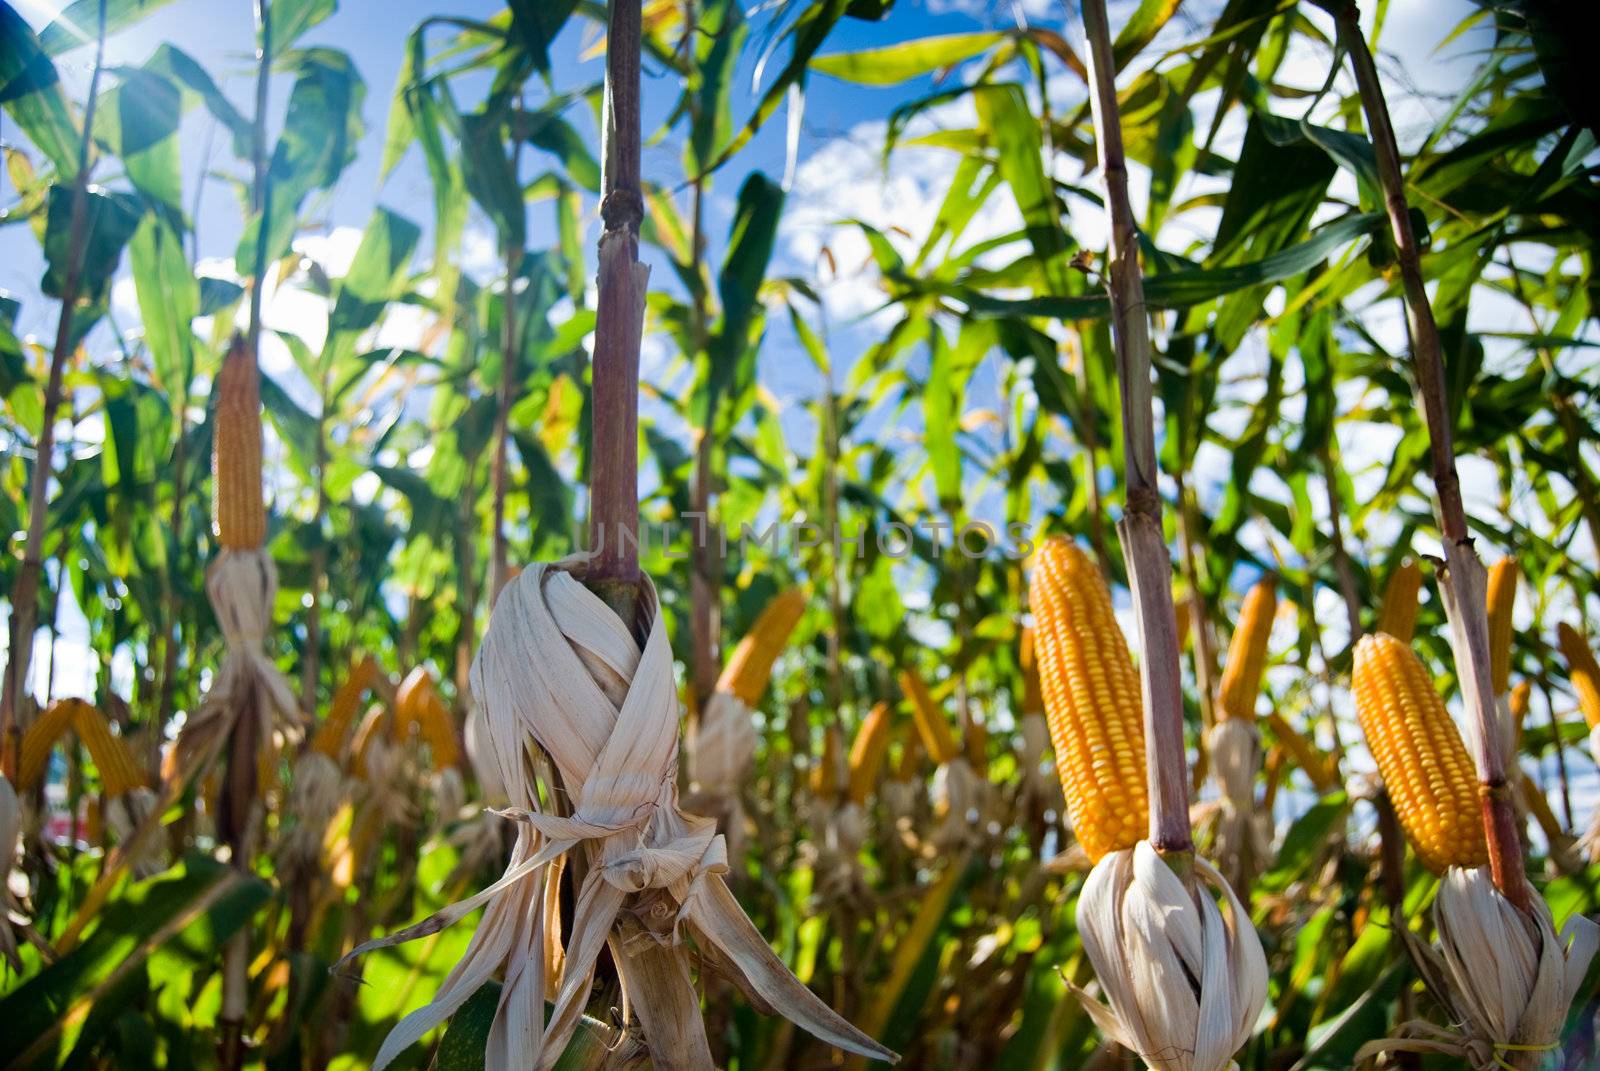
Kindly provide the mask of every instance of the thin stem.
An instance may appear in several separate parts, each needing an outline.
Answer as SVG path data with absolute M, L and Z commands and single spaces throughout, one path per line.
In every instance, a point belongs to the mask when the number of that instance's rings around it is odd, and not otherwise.
M 1150 798 L 1150 841 L 1161 852 L 1192 852 L 1188 816 L 1189 792 L 1183 734 L 1181 678 L 1171 580 L 1171 562 L 1163 535 L 1154 434 L 1151 345 L 1120 124 L 1110 34 L 1104 0 L 1084 0 L 1083 15 L 1091 56 L 1091 103 L 1111 225 L 1107 279 L 1121 399 L 1126 479 L 1126 508 L 1119 527 L 1138 621 Z
M 1507 784 L 1503 735 L 1490 677 L 1486 607 L 1486 575 L 1473 547 L 1457 474 L 1440 338 L 1421 271 L 1420 252 L 1410 221 L 1400 155 L 1376 65 L 1360 29 L 1358 8 L 1351 2 L 1340 9 L 1336 18 L 1338 41 L 1350 57 L 1374 148 L 1408 316 L 1413 371 L 1430 441 L 1430 456 L 1438 516 L 1447 563 L 1444 588 L 1450 610 L 1457 675 L 1476 730 L 1472 735 L 1493 879 L 1497 887 L 1519 908 L 1531 910 L 1531 896 L 1525 873 L 1517 820 Z
M 694 532 L 691 565 L 691 670 L 696 702 L 702 706 L 712 694 L 719 672 L 720 658 L 717 646 L 720 618 L 717 581 L 722 564 L 713 543 L 710 530 L 714 476 L 715 405 L 708 405 L 704 425 L 697 443 L 691 507 L 700 522 Z M 705 175 L 697 175 L 692 186 L 692 216 L 690 276 L 695 280 L 691 309 L 692 336 L 697 356 L 709 352 L 709 313 L 703 271 L 704 249 L 704 211 Z
M 21 735 L 21 715 L 38 613 L 38 597 L 43 568 L 43 547 L 57 415 L 62 399 L 65 363 L 72 349 L 73 327 L 87 241 L 87 190 L 90 173 L 94 122 L 105 51 L 107 0 L 100 0 L 98 7 L 96 50 L 86 101 L 77 172 L 74 177 L 69 222 L 67 263 L 61 290 L 61 306 L 43 403 L 41 429 L 35 448 L 35 462 L 30 476 L 29 514 L 23 558 L 10 594 L 11 620 L 9 652 L 0 699 L 0 770 L 14 779 Z
M 605 89 L 604 172 L 595 349 L 592 370 L 592 409 L 590 459 L 590 544 L 593 553 L 585 578 L 631 624 L 637 607 L 638 557 L 638 370 L 648 269 L 637 262 L 638 237 L 644 209 L 640 184 L 640 0 L 610 0 Z
M 514 386 L 520 371 L 516 310 L 515 283 L 521 269 L 524 253 L 520 245 L 514 245 L 508 236 L 505 243 L 504 254 L 506 277 L 502 311 L 502 357 L 501 376 L 497 388 L 492 478 L 493 520 L 490 592 L 492 604 L 509 578 L 508 548 L 505 527 L 505 511 L 508 486 L 509 416 Z M 512 172 L 520 180 L 521 142 L 519 138 L 514 141 Z

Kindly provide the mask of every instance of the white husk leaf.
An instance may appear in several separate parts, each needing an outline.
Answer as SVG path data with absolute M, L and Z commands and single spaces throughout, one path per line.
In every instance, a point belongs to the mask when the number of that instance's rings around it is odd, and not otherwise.
M 1235 885 L 1259 872 L 1270 859 L 1270 827 L 1267 816 L 1256 804 L 1255 779 L 1260 767 L 1260 747 L 1258 729 L 1246 719 L 1226 718 L 1213 726 L 1207 738 L 1214 778 L 1220 791 L 1215 854 L 1223 870 Z
M 860 805 L 849 801 L 837 806 L 833 801 L 817 801 L 813 806 L 811 817 L 814 834 L 802 847 L 802 861 L 814 871 L 814 893 L 824 901 L 858 897 L 866 892 L 865 874 L 859 855 L 869 833 L 866 815 Z
M 687 749 L 691 785 L 699 791 L 723 795 L 737 795 L 749 770 L 758 742 L 758 736 L 750 709 L 734 694 L 718 690 L 707 701 L 699 717 L 691 725 Z
M 146 820 L 159 802 L 156 793 L 148 787 L 140 786 L 120 796 L 107 800 L 104 813 L 106 824 L 119 843 L 127 841 Z M 128 861 L 134 875 L 141 880 L 151 877 L 165 869 L 162 838 L 147 838 L 144 845 Z
M 223 550 L 207 570 L 206 590 L 225 640 L 226 653 L 198 710 L 185 722 L 178 739 L 183 769 L 221 747 L 243 710 L 251 712 L 256 721 L 253 731 L 258 735 L 257 753 L 268 753 L 274 745 L 275 732 L 287 740 L 299 739 L 299 717 L 291 686 L 263 648 L 278 588 L 275 563 L 263 550 Z
M 678 1062 L 704 1048 L 704 1030 L 687 984 L 690 953 L 681 943 L 685 933 L 756 997 L 826 1041 L 850 1051 L 892 1060 L 894 1055 L 855 1029 L 794 977 L 774 955 L 724 884 L 725 847 L 711 820 L 682 813 L 677 804 L 678 706 L 670 652 L 653 585 L 641 585 L 641 619 L 650 623 L 642 652 L 625 624 L 567 571 L 577 560 L 528 567 L 501 592 L 471 674 L 474 695 L 483 708 L 486 751 L 512 805 L 503 813 L 518 820 L 517 838 L 505 873 L 494 885 L 414 926 L 356 948 L 354 955 L 436 932 L 481 906 L 485 911 L 464 955 L 427 1005 L 405 1016 L 386 1039 L 372 1067 L 377 1071 L 453 1013 L 483 982 L 499 972 L 505 981 L 485 1055 L 488 1071 L 551 1067 L 559 1059 L 587 1001 L 600 949 L 610 943 L 633 1011 L 640 1015 L 653 1050 Z M 558 863 L 578 856 L 585 866 L 570 933 L 563 936 L 554 906 Z M 533 771 L 542 752 L 554 762 L 575 811 L 570 818 L 542 812 Z M 542 1002 L 555 998 L 548 1018 Z
M 1076 918 L 1084 946 L 1110 1005 L 1104 1005 L 1076 987 L 1071 987 L 1104 1034 L 1138 1054 L 1155 1071 L 1220 1071 L 1233 1066 L 1232 1057 L 1249 1039 L 1267 996 L 1267 967 L 1261 944 L 1242 904 L 1219 873 L 1199 856 L 1191 856 L 1195 877 L 1192 888 L 1166 864 L 1147 840 L 1132 848 L 1110 853 L 1097 862 L 1082 888 Z
M 1534 1068 L 1559 1045 L 1561 1029 L 1573 999 L 1600 944 L 1600 927 L 1584 916 L 1574 915 L 1558 933 L 1546 902 L 1535 895 L 1532 915 L 1521 912 L 1495 887 L 1488 868 L 1451 868 L 1442 880 L 1433 911 L 1440 941 L 1436 947 L 1414 940 L 1409 943 L 1430 988 L 1451 1011 L 1456 1027 L 1448 1032 L 1424 1023 L 1404 1024 L 1398 1037 L 1372 1042 L 1362 1051 L 1428 1051 L 1460 1056 L 1476 1071 Z
M 287 870 L 305 873 L 319 865 L 326 828 L 344 798 L 344 777 L 337 763 L 324 753 L 309 750 L 297 759 L 292 775 L 291 789 L 286 812 L 294 823 L 279 841 L 278 856 Z
M 930 839 L 938 852 L 944 853 L 976 848 L 984 843 L 993 808 L 993 795 L 989 781 L 977 773 L 963 754 L 938 767 L 933 781 L 932 794 L 936 812 L 943 820 Z
M 409 827 L 416 825 L 419 815 L 413 796 L 417 780 L 408 769 L 403 749 L 381 736 L 376 736 L 368 744 L 365 755 L 366 776 L 365 780 L 367 804 L 382 816 L 382 823 L 389 825 Z

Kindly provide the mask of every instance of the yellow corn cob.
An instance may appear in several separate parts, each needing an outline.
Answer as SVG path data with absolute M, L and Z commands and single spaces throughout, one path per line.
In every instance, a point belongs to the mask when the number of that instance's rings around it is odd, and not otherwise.
M 1514 559 L 1502 558 L 1489 570 L 1487 604 L 1492 684 L 1494 696 L 1504 695 L 1508 691 L 1512 640 L 1513 636 L 1512 615 L 1520 572 Z
M 1391 576 L 1385 590 L 1376 631 L 1387 634 L 1408 645 L 1413 640 L 1422 578 L 1420 566 L 1414 561 L 1408 560 L 1398 567 Z
M 848 794 L 851 801 L 860 804 L 864 803 L 876 785 L 890 739 L 893 709 L 888 702 L 879 702 L 872 707 L 858 729 L 850 751 Z
M 214 386 L 216 401 L 213 434 L 213 487 L 215 524 L 218 538 L 225 548 L 239 550 L 259 549 L 265 541 L 266 526 L 262 478 L 262 438 L 259 376 L 254 355 L 241 336 L 235 336 Z
M 1600 667 L 1590 647 L 1578 631 L 1565 623 L 1558 625 L 1558 642 L 1568 665 L 1571 686 L 1586 721 L 1591 728 L 1600 725 Z
M 54 701 L 41 711 L 24 733 L 20 748 L 16 788 L 25 791 L 36 788 L 43 778 L 47 767 L 49 754 L 71 723 L 78 707 L 89 705 L 80 699 L 71 698 Z
M 1130 848 L 1147 834 L 1148 798 L 1140 682 L 1124 637 L 1114 615 L 1109 590 L 1091 560 L 1070 541 L 1057 536 L 1044 543 L 1037 555 L 1029 594 L 1038 640 L 1040 675 L 1049 727 L 1063 791 L 1078 839 L 1093 862 L 1110 852 Z
M 1266 715 L 1267 725 L 1271 728 L 1276 739 L 1307 776 L 1318 793 L 1325 794 L 1336 787 L 1336 781 L 1330 770 L 1329 757 L 1325 755 L 1305 736 L 1297 731 L 1275 710 Z
M 396 734 L 403 740 L 414 732 L 429 746 L 435 771 L 459 765 L 460 754 L 452 718 L 427 670 L 419 666 L 402 682 L 396 697 Z
M 1508 704 L 1514 729 L 1516 742 L 1519 750 L 1522 730 L 1529 710 L 1531 695 L 1531 683 L 1526 680 L 1521 680 L 1511 690 Z
M 1423 663 L 1407 645 L 1384 633 L 1362 638 L 1355 651 L 1353 689 L 1359 721 L 1405 833 L 1424 864 L 1437 875 L 1450 866 L 1474 867 L 1486 864 L 1487 852 L 1473 762 Z
M 923 755 L 922 741 L 920 732 L 914 725 L 905 734 L 894 772 L 895 779 L 899 781 L 913 781 L 919 776 Z
M 973 768 L 980 775 L 986 774 L 988 767 L 988 747 L 989 737 L 986 724 L 978 719 L 969 717 L 964 728 L 964 741 L 966 757 Z
M 339 758 L 356 716 L 360 710 L 362 696 L 371 688 L 375 687 L 382 671 L 370 655 L 363 655 L 352 666 L 332 698 L 327 717 L 318 728 L 312 739 L 311 748 L 337 761 Z
M 1040 688 L 1035 637 L 1034 630 L 1030 627 L 1024 627 L 1021 634 L 1019 656 L 1020 667 L 1022 671 L 1024 688 L 1023 702 L 1021 714 L 1043 712 L 1043 698 Z
M 898 676 L 901 688 L 912 707 L 916 727 L 927 750 L 938 766 L 950 761 L 961 753 L 961 746 L 956 740 L 947 719 L 921 677 L 913 670 L 902 670 Z
M 1192 620 L 1191 613 L 1191 603 L 1187 597 L 1179 597 L 1175 595 L 1175 601 L 1174 605 L 1176 626 L 1176 634 L 1180 650 L 1186 648 L 1190 641 Z
M 1224 717 L 1254 720 L 1266 660 L 1267 650 L 1277 606 L 1276 582 L 1269 578 L 1260 581 L 1247 592 L 1229 648 L 1220 686 L 1220 705 Z
M 836 725 L 829 725 L 824 732 L 823 751 L 810 770 L 810 785 L 813 795 L 822 799 L 830 799 L 839 792 L 838 771 L 841 746 L 840 731 Z
M 751 708 L 757 706 L 769 682 L 775 661 L 787 643 L 805 608 L 805 595 L 798 589 L 790 589 L 774 597 L 763 609 L 749 632 L 735 648 L 717 682 L 717 690 L 732 693 Z
M 146 780 L 125 740 L 112 734 L 108 720 L 102 712 L 86 703 L 81 705 L 73 712 L 73 728 L 88 750 L 99 771 L 104 793 L 109 797 L 117 797 L 144 785 Z

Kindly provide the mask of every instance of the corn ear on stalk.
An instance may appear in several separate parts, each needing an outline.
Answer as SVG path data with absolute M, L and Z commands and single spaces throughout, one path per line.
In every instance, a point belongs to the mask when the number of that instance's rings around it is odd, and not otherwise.
M 900 686 L 911 706 L 915 724 L 924 746 L 936 763 L 941 765 L 952 760 L 962 752 L 945 715 L 921 677 L 914 669 L 904 669 L 899 674 Z
M 1038 646 L 1041 685 L 1062 788 L 1077 837 L 1092 861 L 1133 845 L 1145 836 L 1149 816 L 1140 682 L 1112 606 L 1109 590 L 1090 558 L 1069 540 L 1056 536 L 1043 544 L 1036 557 L 1030 595 Z
M 1451 867 L 1477 867 L 1487 864 L 1487 849 L 1473 762 L 1427 671 L 1410 647 L 1393 637 L 1382 633 L 1366 636 L 1357 644 L 1352 687 L 1360 723 L 1402 826 L 1422 862 L 1437 875 Z
M 414 735 L 428 746 L 435 772 L 455 767 L 460 763 L 460 748 L 457 742 L 453 720 L 431 676 L 424 667 L 416 667 L 401 684 L 396 694 L 396 739 L 405 740 Z
M 26 729 L 20 746 L 17 773 L 17 786 L 25 792 L 33 790 L 41 783 L 47 766 L 50 752 L 72 723 L 79 708 L 90 706 L 84 700 L 73 698 L 57 699 L 47 706 Z
M 255 356 L 242 337 L 236 337 L 226 356 L 214 387 L 215 402 L 213 460 L 214 523 L 221 546 L 236 550 L 255 550 L 265 543 L 266 523 L 262 477 L 262 432 L 259 376 Z
M 839 769 L 841 762 L 841 734 L 837 725 L 828 725 L 824 732 L 822 751 L 811 768 L 809 782 L 812 794 L 819 799 L 831 800 L 838 794 L 840 787 Z
M 1277 607 L 1276 582 L 1269 578 L 1256 583 L 1246 595 L 1230 645 L 1220 687 L 1220 705 L 1225 717 L 1254 721 L 1265 666 L 1267 651 Z
M 804 612 L 806 601 L 803 592 L 797 588 L 788 590 L 774 597 L 763 609 L 750 631 L 738 644 L 717 681 L 717 690 L 731 693 L 752 709 L 757 706 L 769 682 L 773 667 Z
M 370 655 L 364 655 L 354 662 L 332 697 L 327 716 L 317 730 L 311 742 L 311 749 L 337 762 L 341 758 L 357 716 L 361 712 L 362 697 L 378 685 L 383 670 Z
M 848 797 L 855 804 L 864 804 L 877 784 L 891 737 L 893 709 L 889 703 L 880 701 L 871 708 L 858 729 L 849 754 Z
M 1514 559 L 1502 558 L 1488 572 L 1487 609 L 1491 665 L 1491 679 L 1493 691 L 1497 697 L 1508 693 L 1513 632 L 1513 612 L 1520 571 Z
M 1292 727 L 1277 711 L 1271 711 L 1266 717 L 1266 721 L 1278 742 L 1293 758 L 1321 796 L 1337 787 L 1337 778 L 1331 767 L 1331 757 L 1321 752 L 1312 741 Z
M 1392 574 L 1385 589 L 1376 631 L 1389 635 L 1408 645 L 1413 640 L 1422 578 L 1421 567 L 1413 560 L 1406 560 Z
M 98 768 L 104 793 L 110 797 L 118 797 L 147 786 L 146 779 L 126 741 L 112 734 L 108 720 L 102 712 L 87 703 L 80 703 L 73 713 L 73 728 L 85 745 Z
M 1568 667 L 1569 680 L 1580 710 L 1591 730 L 1600 728 L 1600 666 L 1591 648 L 1584 638 L 1575 628 L 1563 622 L 1558 625 L 1558 643 Z
M 1023 676 L 1024 689 L 1021 714 L 1043 713 L 1044 703 L 1040 685 L 1035 632 L 1032 627 L 1024 627 L 1021 632 L 1019 661 Z

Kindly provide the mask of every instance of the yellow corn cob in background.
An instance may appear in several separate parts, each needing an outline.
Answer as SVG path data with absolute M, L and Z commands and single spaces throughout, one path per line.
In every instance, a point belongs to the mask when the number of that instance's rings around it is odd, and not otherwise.
M 1529 710 L 1531 695 L 1531 682 L 1521 679 L 1511 690 L 1508 703 L 1517 745 L 1516 750 L 1520 750 L 1521 732 Z
M 32 790 L 40 784 L 47 768 L 49 754 L 71 723 L 78 708 L 90 705 L 80 699 L 68 698 L 54 701 L 43 710 L 28 727 L 22 738 L 18 763 L 16 788 L 20 791 Z
M 396 695 L 396 736 L 403 741 L 414 733 L 429 746 L 435 771 L 459 765 L 460 750 L 457 744 L 453 719 L 439 694 L 432 678 L 425 668 L 417 667 L 401 684 Z
M 717 690 L 732 693 L 752 709 L 757 706 L 769 682 L 775 661 L 784 648 L 805 609 L 805 595 L 800 589 L 789 589 L 776 596 L 764 607 L 747 635 L 741 640 L 728 660 L 717 682 Z
M 894 779 L 901 781 L 913 781 L 919 776 L 924 753 L 920 730 L 914 724 L 905 734 L 894 770 Z
M 876 785 L 890 741 L 893 709 L 888 702 L 879 702 L 872 707 L 858 729 L 850 751 L 848 793 L 849 799 L 858 804 L 864 803 Z
M 1385 590 L 1376 631 L 1391 636 L 1405 644 L 1411 643 L 1414 635 L 1422 577 L 1420 566 L 1414 560 L 1407 560 L 1398 567 L 1391 576 Z
M 1318 793 L 1325 794 L 1338 786 L 1329 756 L 1320 751 L 1308 737 L 1294 729 L 1277 711 L 1271 711 L 1264 718 L 1279 743 L 1307 776 Z
M 1408 645 L 1381 632 L 1361 639 L 1355 651 L 1353 689 L 1359 721 L 1402 826 L 1422 862 L 1437 875 L 1450 866 L 1477 867 L 1487 863 L 1487 849 L 1474 766 L 1459 733 L 1422 662 Z
M 1219 690 L 1221 711 L 1224 717 L 1254 720 L 1266 661 L 1267 651 L 1277 607 L 1276 581 L 1268 577 L 1254 585 L 1246 595 L 1230 644 Z
M 382 671 L 370 655 L 364 655 L 353 664 L 332 698 L 327 716 L 313 737 L 310 748 L 338 761 L 361 705 L 361 700 L 366 691 L 376 686 Z
M 841 748 L 840 731 L 836 725 L 830 725 L 825 729 L 822 753 L 812 767 L 810 773 L 810 786 L 813 794 L 820 799 L 831 799 L 839 792 L 839 764 Z
M 986 775 L 988 768 L 988 753 L 989 735 L 985 722 L 976 718 L 971 718 L 966 722 L 963 733 L 966 757 L 973 768 L 980 776 Z
M 109 797 L 116 797 L 146 785 L 146 780 L 131 750 L 123 739 L 112 734 L 108 719 L 102 712 L 84 702 L 73 713 L 73 728 L 88 750 L 99 772 L 104 793 Z
M 1021 713 L 1026 714 L 1044 711 L 1042 692 L 1040 688 L 1035 633 L 1031 627 L 1024 627 L 1021 632 L 1019 655 L 1019 662 L 1023 677 L 1024 690 Z
M 947 719 L 923 680 L 913 669 L 900 671 L 899 680 L 902 689 L 912 708 L 916 727 L 924 745 L 936 764 L 943 765 L 961 754 L 961 745 L 957 742 Z
M 1175 595 L 1174 605 L 1176 626 L 1176 633 L 1180 650 L 1184 649 L 1190 644 L 1192 622 L 1191 609 L 1191 603 L 1187 597 L 1179 597 Z
M 1591 729 L 1600 724 L 1600 667 L 1591 648 L 1580 633 L 1568 624 L 1562 622 L 1558 627 L 1558 642 L 1568 665 L 1570 683 L 1584 717 Z
M 1520 572 L 1514 559 L 1502 557 L 1488 572 L 1487 609 L 1493 694 L 1497 696 L 1506 694 L 1509 688 L 1509 678 L 1513 632 L 1512 616 Z
M 1036 557 L 1029 599 L 1035 621 L 1042 691 L 1063 791 L 1078 839 L 1093 862 L 1114 851 L 1131 847 L 1147 834 L 1148 798 L 1140 682 L 1112 606 L 1109 590 L 1091 560 L 1073 543 L 1059 536 L 1044 543 Z
M 259 377 L 255 357 L 242 337 L 236 335 L 213 387 L 216 400 L 213 433 L 213 485 L 215 530 L 223 547 L 235 550 L 259 549 L 265 542 L 266 524 L 262 477 L 262 434 Z

